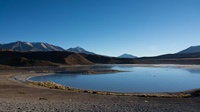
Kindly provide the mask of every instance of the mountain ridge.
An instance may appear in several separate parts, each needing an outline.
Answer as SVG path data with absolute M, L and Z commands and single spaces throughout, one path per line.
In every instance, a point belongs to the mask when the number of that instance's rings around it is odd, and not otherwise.
M 0 49 L 3 50 L 19 51 L 25 52 L 28 51 L 36 52 L 37 51 L 65 51 L 64 49 L 58 46 L 42 42 L 30 42 L 16 41 L 17 42 L 13 42 L 4 44 L 0 44 Z
M 81 47 L 78 46 L 73 48 L 68 48 L 67 51 L 74 52 L 75 53 L 79 53 L 90 54 L 94 55 L 96 53 L 91 52 L 86 50 Z
M 65 49 L 59 46 L 58 46 L 51 44 L 43 42 L 28 42 L 20 41 L 16 41 L 14 42 L 2 44 L 0 44 L 0 50 L 7 50 L 14 51 L 27 52 L 31 52 L 46 51 L 67 51 L 71 52 L 78 53 L 90 54 L 95 55 L 95 53 L 85 50 L 85 49 L 78 46 L 77 47 Z
M 194 53 L 200 52 L 200 45 L 195 45 L 197 46 L 191 46 L 183 50 L 178 52 L 177 54 L 181 54 Z

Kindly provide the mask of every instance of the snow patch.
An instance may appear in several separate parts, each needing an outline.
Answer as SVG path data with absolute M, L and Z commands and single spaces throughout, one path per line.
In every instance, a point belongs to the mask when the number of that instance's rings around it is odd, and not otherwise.
M 41 46 L 46 49 L 47 49 L 46 45 L 43 43 L 41 43 Z
M 30 42 L 26 42 L 27 45 L 33 47 L 33 46 Z

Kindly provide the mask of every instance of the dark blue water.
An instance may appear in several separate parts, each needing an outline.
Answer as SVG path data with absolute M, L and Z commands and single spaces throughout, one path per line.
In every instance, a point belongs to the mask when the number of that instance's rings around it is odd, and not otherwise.
M 116 66 L 111 66 L 112 68 L 113 69 L 129 71 L 131 72 L 125 72 L 106 74 L 95 74 L 91 75 L 77 74 L 55 74 L 30 78 L 29 80 L 38 81 L 51 81 L 64 85 L 71 87 L 84 89 L 91 90 L 103 91 L 120 92 L 177 92 L 198 88 L 200 88 L 200 70 L 198 69 L 187 69 L 171 67 L 145 67 L 123 66 L 118 66 L 114 65 Z

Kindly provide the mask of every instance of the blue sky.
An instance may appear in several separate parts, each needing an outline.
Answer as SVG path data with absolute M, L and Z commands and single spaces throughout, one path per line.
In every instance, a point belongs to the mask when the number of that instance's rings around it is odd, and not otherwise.
M 129 53 L 138 56 L 152 56 L 177 52 L 190 46 L 200 45 L 200 0 L 0 0 L 0 43 L 6 43 L 19 40 L 23 41 L 38 42 L 46 42 L 66 48 L 79 46 L 96 53 L 112 56 L 117 56 L 125 53 Z

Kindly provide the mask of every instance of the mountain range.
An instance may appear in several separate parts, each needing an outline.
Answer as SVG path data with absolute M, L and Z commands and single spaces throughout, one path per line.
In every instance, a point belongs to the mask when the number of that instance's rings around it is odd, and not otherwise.
M 5 44 L 0 44 L 0 50 L 8 50 L 13 51 L 28 52 L 26 51 L 32 52 L 45 51 L 43 52 L 52 51 L 67 51 L 76 53 L 80 53 L 94 55 L 96 54 L 97 55 L 96 53 L 88 51 L 78 46 L 73 48 L 65 49 L 61 47 L 54 45 L 42 42 L 29 42 L 18 41 L 14 42 Z M 122 56 L 118 58 L 133 58 L 132 56 L 128 56 L 128 55 L 127 53 L 125 57 L 125 54 Z
M 54 45 L 42 42 L 27 42 L 18 41 L 14 42 L 5 44 L 0 44 L 0 50 L 5 50 L 16 51 L 25 52 L 29 51 L 29 52 L 46 51 L 44 52 L 51 51 L 67 51 L 71 52 L 78 53 L 88 54 L 95 55 L 96 53 L 88 51 L 80 47 L 71 48 L 67 49 L 65 49 L 61 47 Z M 200 46 L 192 46 L 188 48 L 181 51 L 177 53 L 174 54 L 182 54 L 195 53 L 200 52 Z M 137 58 L 137 57 L 130 54 L 126 54 L 126 53 L 121 55 L 117 58 L 128 58 L 132 59 Z
M 14 42 L 6 44 L 0 44 L 0 49 L 4 50 L 19 51 L 23 52 L 28 51 L 33 51 L 31 52 L 40 51 L 65 51 L 65 49 L 61 48 L 61 47 L 46 43 L 42 42 L 34 42 L 30 43 L 32 42 L 28 42 L 16 41 L 18 42 Z
M 40 42 L 33 42 L 35 43 L 17 41 L 12 43 L 6 44 L 0 44 L 0 65 L 3 66 L 50 66 L 71 65 L 77 65 L 98 64 L 200 64 L 200 54 L 199 49 L 198 51 L 199 46 L 194 46 L 174 54 L 168 54 L 157 56 L 151 57 L 135 58 L 133 59 L 132 55 L 126 54 L 125 54 L 121 56 L 122 58 L 111 57 L 99 55 L 90 55 L 95 53 L 87 51 L 79 47 L 73 48 L 68 49 L 66 50 L 58 46 L 53 45 L 51 44 Z M 51 51 L 52 52 L 47 52 L 47 51 Z M 24 52 L 27 51 L 29 52 Z M 127 57 L 130 56 L 132 57 Z
M 31 52 L 46 51 L 67 51 L 77 53 L 92 54 L 94 55 L 95 53 L 88 51 L 80 47 L 70 48 L 66 50 L 64 48 L 54 45 L 42 42 L 27 42 L 18 41 L 14 42 L 5 44 L 0 44 L 0 49 L 3 50 L 18 51 L 23 52 L 27 52 L 27 51 Z

